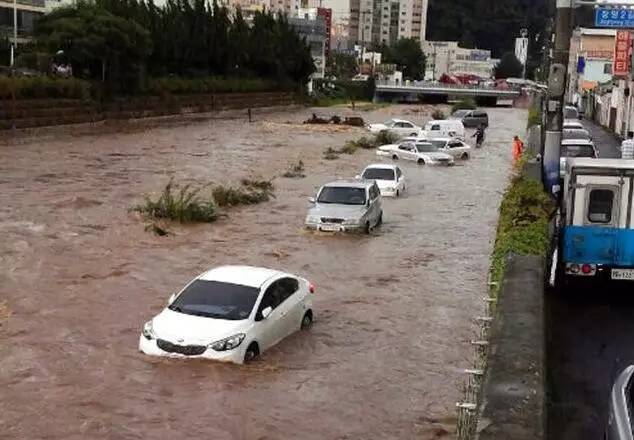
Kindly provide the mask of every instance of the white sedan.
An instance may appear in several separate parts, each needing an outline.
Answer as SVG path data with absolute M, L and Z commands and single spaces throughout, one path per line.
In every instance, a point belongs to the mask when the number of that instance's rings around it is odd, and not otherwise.
M 454 138 L 435 138 L 433 139 L 428 139 L 428 142 L 435 146 L 441 151 L 446 153 L 450 155 L 456 159 L 468 160 L 471 156 L 472 149 L 470 145 L 467 144 L 461 140 Z
M 303 278 L 271 269 L 243 266 L 224 266 L 209 270 L 193 280 L 181 291 L 170 298 L 167 307 L 144 325 L 139 341 L 139 348 L 143 353 L 154 356 L 203 358 L 238 363 L 248 362 L 286 337 L 298 330 L 310 327 L 313 319 L 312 302 L 313 285 Z
M 399 160 L 399 159 L 415 161 L 420 165 L 439 165 L 450 166 L 455 164 L 454 158 L 450 155 L 441 151 L 430 143 L 426 141 L 418 140 L 416 141 L 407 141 L 396 144 L 385 145 L 378 148 L 377 152 L 377 156 L 390 157 L 394 160 Z
M 392 119 L 383 123 L 371 124 L 367 127 L 370 132 L 374 134 L 377 134 L 384 131 L 391 133 L 400 137 L 413 136 L 420 136 L 423 132 L 423 128 L 410 121 L 398 119 Z
M 356 176 L 356 178 L 376 181 L 382 196 L 394 196 L 399 197 L 405 190 L 405 178 L 401 170 L 398 166 L 390 164 L 372 164 L 365 168 L 361 175 Z

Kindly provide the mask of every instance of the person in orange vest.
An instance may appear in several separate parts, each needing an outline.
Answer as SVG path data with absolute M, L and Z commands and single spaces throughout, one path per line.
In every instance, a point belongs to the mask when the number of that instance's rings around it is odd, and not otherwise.
M 522 142 L 518 136 L 514 136 L 513 145 L 513 159 L 514 163 L 517 163 L 520 159 L 523 152 L 524 146 L 523 142 Z

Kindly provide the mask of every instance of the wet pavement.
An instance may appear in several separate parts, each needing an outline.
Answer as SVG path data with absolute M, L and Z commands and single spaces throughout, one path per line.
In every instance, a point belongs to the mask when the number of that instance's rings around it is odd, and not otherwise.
M 133 127 L 76 134 L 72 129 L 2 140 L 0 151 L 0 347 L 0 439 L 153 439 L 192 438 L 235 439 L 357 439 L 450 438 L 462 378 L 461 369 L 471 364 L 472 348 L 467 342 L 476 334 L 473 319 L 482 309 L 499 201 L 509 178 L 511 137 L 525 128 L 525 110 L 489 109 L 491 123 L 484 149 L 474 151 L 472 159 L 451 168 L 420 167 L 412 163 L 401 163 L 409 186 L 405 198 L 385 201 L 385 224 L 371 236 L 337 236 L 309 234 L 301 230 L 310 196 L 327 180 L 355 175 L 366 165 L 377 161 L 373 151 L 361 151 L 330 162 L 322 158 L 323 150 L 364 134 L 361 130 L 302 126 L 296 123 L 311 116 L 310 108 L 259 114 L 255 123 L 232 119 L 167 122 L 154 128 Z M 152 359 L 136 351 L 141 325 L 163 308 L 169 296 L 193 277 L 213 265 L 240 263 L 275 267 L 302 275 L 316 284 L 314 328 L 288 338 L 252 365 L 236 366 L 201 361 Z M 214 225 L 168 226 L 173 235 L 159 238 L 144 231 L 144 222 L 128 210 L 147 193 L 160 191 L 167 181 L 234 183 L 247 176 L 274 177 L 301 158 L 307 164 L 305 180 L 275 178 L 276 198 L 265 204 L 232 210 Z M 372 123 L 399 115 L 421 123 L 430 117 L 414 105 L 384 108 L 361 114 Z M 341 113 L 338 109 L 319 109 L 318 114 Z
M 547 296 L 547 352 L 549 375 L 548 438 L 557 440 L 602 439 L 607 420 L 609 397 L 612 383 L 621 370 L 634 362 L 634 344 L 630 341 L 634 330 L 634 298 L 631 294 L 631 287 L 617 289 L 614 285 L 606 285 L 593 290 L 569 289 L 560 296 Z M 604 129 L 588 121 L 583 124 L 590 130 L 600 157 L 611 158 L 620 157 L 615 137 Z

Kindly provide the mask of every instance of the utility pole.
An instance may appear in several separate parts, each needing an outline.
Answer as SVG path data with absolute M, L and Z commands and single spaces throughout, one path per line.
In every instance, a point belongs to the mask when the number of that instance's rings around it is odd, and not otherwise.
M 15 59 L 15 52 L 17 48 L 17 40 L 18 36 L 17 27 L 17 0 L 13 0 L 13 23 L 14 27 L 13 32 L 13 43 L 11 47 L 11 49 L 10 66 L 13 67 Z
M 567 69 L 569 61 L 570 42 L 572 33 L 572 22 L 573 0 L 556 0 L 555 37 L 553 56 L 553 61 L 550 68 L 548 83 L 548 97 L 546 107 L 546 116 L 545 139 L 543 161 L 544 183 L 551 192 L 560 192 L 559 181 L 559 167 L 560 149 L 562 134 L 564 101 L 567 77 Z

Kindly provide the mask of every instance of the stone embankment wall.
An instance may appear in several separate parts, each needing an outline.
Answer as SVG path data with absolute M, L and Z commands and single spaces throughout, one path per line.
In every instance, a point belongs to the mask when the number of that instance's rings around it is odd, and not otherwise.
M 160 97 L 152 96 L 142 97 L 119 98 L 114 101 L 105 103 L 90 101 L 67 99 L 19 100 L 0 100 L 0 130 L 14 129 L 95 122 L 105 120 L 130 119 L 185 114 L 215 112 L 225 110 L 270 107 L 291 105 L 299 101 L 295 94 L 283 92 L 262 92 L 260 93 L 240 93 L 193 95 L 175 95 Z

